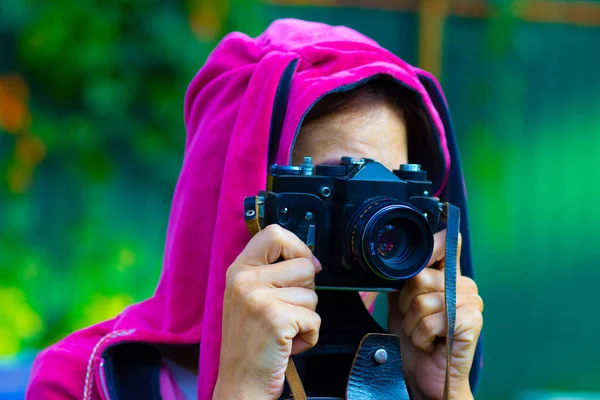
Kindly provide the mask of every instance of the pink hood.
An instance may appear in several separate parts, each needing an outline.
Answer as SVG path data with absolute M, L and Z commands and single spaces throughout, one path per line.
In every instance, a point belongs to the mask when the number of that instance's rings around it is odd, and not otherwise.
M 162 275 L 154 296 L 146 301 L 130 306 L 114 319 L 75 333 L 41 353 L 36 360 L 28 393 L 30 399 L 103 398 L 99 365 L 100 356 L 106 347 L 120 341 L 139 341 L 159 343 L 200 343 L 198 395 L 201 400 L 210 399 L 217 376 L 221 338 L 221 314 L 226 270 L 250 238 L 243 219 L 243 198 L 265 189 L 270 131 L 280 135 L 276 163 L 288 163 L 296 132 L 307 110 L 326 93 L 361 81 L 378 74 L 387 74 L 419 93 L 439 136 L 440 159 L 445 167 L 439 181 L 440 191 L 448 178 L 450 164 L 443 122 L 420 79 L 424 77 L 436 84 L 431 76 L 409 65 L 374 42 L 351 29 L 289 19 L 276 21 L 260 37 L 252 38 L 240 33 L 233 33 L 224 38 L 192 81 L 186 94 L 184 115 L 187 137 L 184 161 L 174 195 L 166 242 Z M 281 108 L 282 94 L 287 94 L 287 109 Z M 276 104 L 279 115 L 272 116 Z

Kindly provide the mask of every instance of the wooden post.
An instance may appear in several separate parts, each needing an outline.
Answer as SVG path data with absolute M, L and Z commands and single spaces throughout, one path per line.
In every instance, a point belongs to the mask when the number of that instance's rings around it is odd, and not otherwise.
M 431 73 L 440 81 L 442 80 L 443 60 L 444 31 L 445 23 L 449 13 L 449 0 L 419 0 L 418 58 L 418 66 L 426 70 Z

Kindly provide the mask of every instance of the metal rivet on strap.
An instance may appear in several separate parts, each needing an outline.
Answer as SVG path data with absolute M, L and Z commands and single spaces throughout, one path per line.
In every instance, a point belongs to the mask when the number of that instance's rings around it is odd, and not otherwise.
M 380 349 L 376 351 L 374 355 L 374 359 L 377 363 L 382 364 L 386 362 L 387 360 L 387 353 L 385 349 Z

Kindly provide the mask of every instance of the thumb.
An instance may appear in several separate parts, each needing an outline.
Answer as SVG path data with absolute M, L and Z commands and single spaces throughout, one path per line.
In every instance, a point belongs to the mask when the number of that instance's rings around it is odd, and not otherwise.
M 441 231 L 434 234 L 434 248 L 430 259 L 426 267 L 430 267 L 437 263 L 438 264 L 437 268 L 442 271 L 445 267 L 446 248 L 447 230 L 445 229 Z M 458 240 L 457 259 L 457 275 L 460 276 L 461 275 L 460 266 L 460 259 L 462 247 L 462 236 L 459 232 Z
M 245 250 L 241 254 L 244 264 L 250 266 L 259 266 L 271 264 L 282 258 L 288 260 L 299 258 L 307 258 L 317 264 L 310 249 L 293 233 L 276 224 L 271 224 L 251 238 Z

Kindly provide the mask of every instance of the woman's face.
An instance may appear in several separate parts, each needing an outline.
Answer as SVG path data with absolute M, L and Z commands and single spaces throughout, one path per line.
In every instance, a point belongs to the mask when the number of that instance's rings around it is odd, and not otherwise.
M 304 156 L 311 156 L 314 164 L 338 163 L 343 156 L 349 156 L 355 158 L 373 158 L 391 170 L 398 169 L 400 164 L 408 163 L 407 137 L 406 126 L 403 116 L 391 107 L 382 103 L 369 108 L 336 113 L 303 126 L 300 131 L 293 150 L 293 165 L 302 164 Z M 368 310 L 375 300 L 377 293 L 364 293 L 360 296 L 365 306 Z
M 408 163 L 407 138 L 406 127 L 403 116 L 390 106 L 381 104 L 362 109 L 336 113 L 302 126 L 293 150 L 293 165 L 302 164 L 304 156 L 311 156 L 314 164 L 338 163 L 341 157 L 346 156 L 357 158 L 373 158 L 391 170 L 398 169 L 400 164 Z

